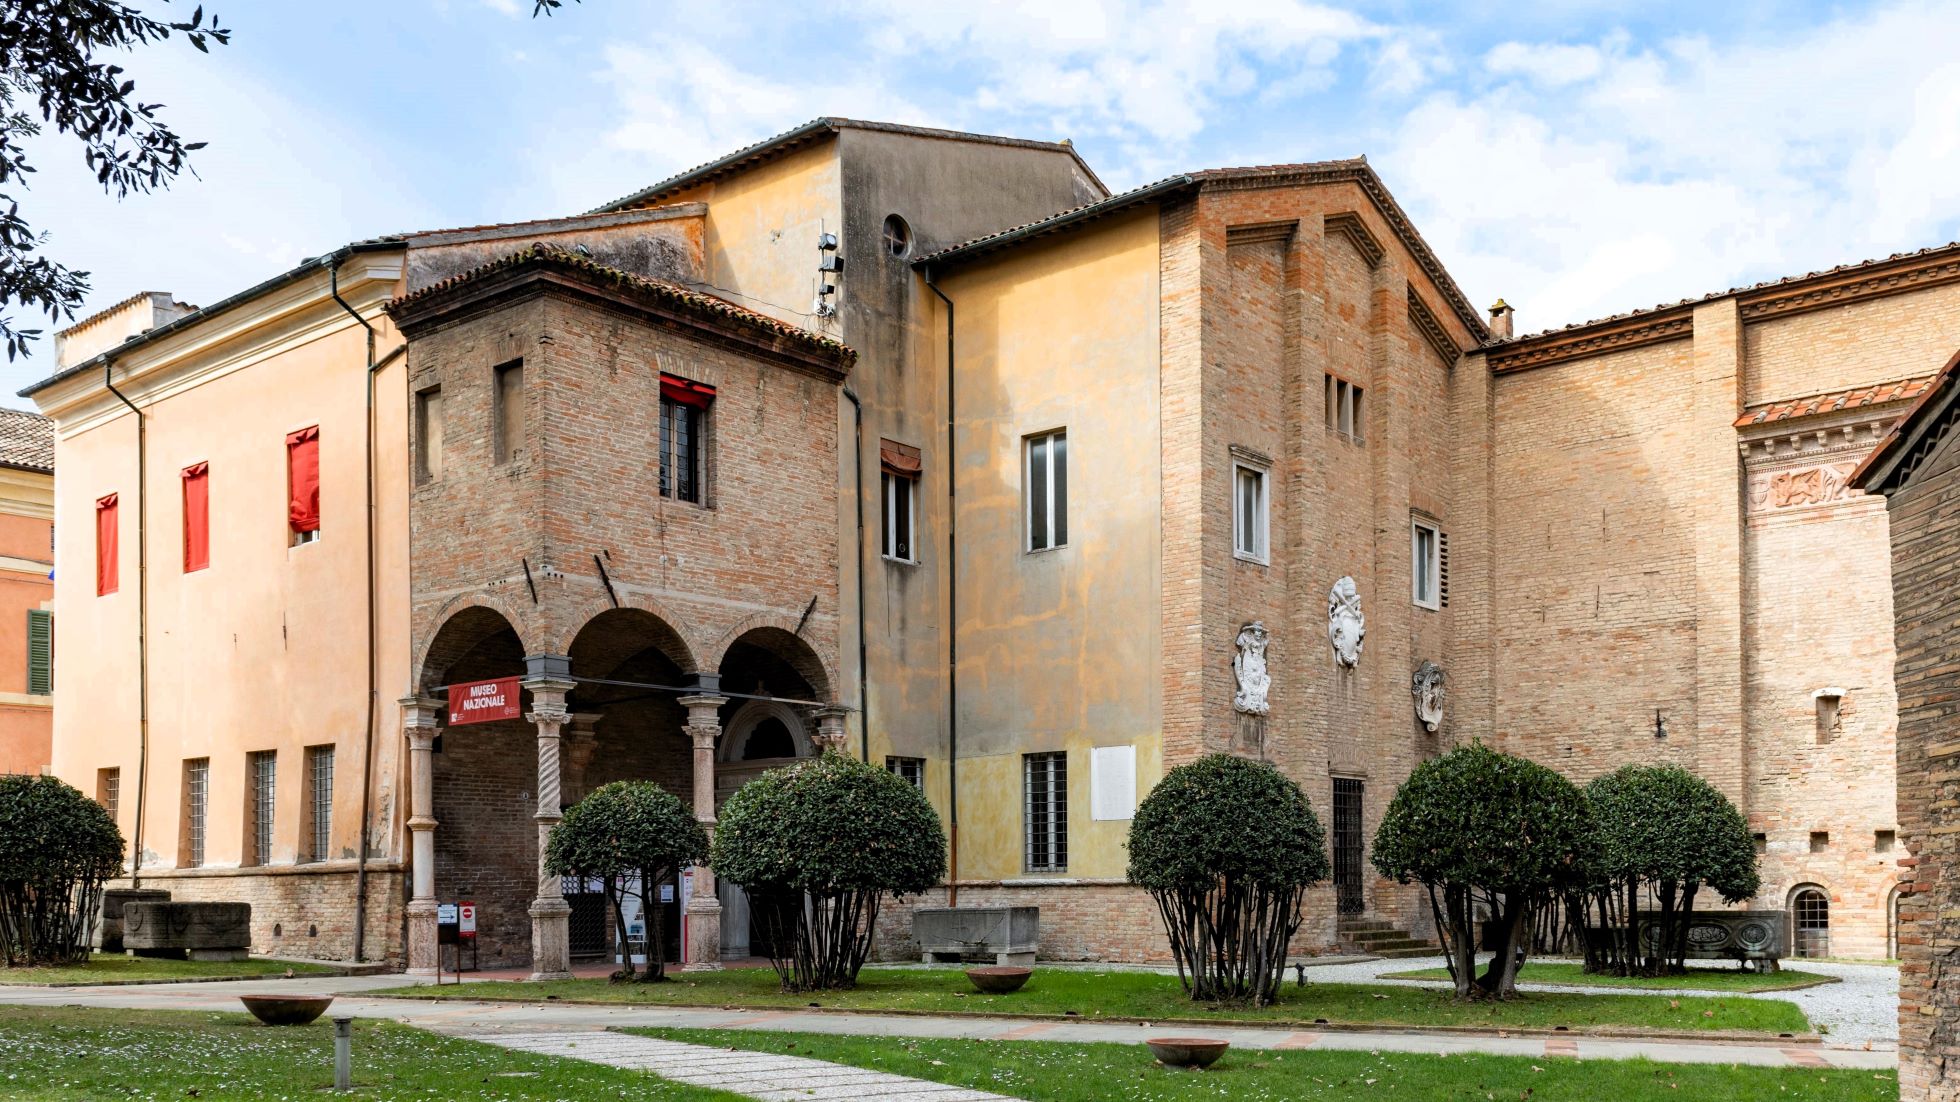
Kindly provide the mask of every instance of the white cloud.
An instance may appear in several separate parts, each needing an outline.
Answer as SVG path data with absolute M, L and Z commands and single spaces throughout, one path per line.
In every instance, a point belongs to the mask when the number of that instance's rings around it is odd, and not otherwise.
M 1380 133 L 1378 165 L 1458 279 L 1475 295 L 1511 300 L 1525 329 L 1537 329 L 1698 295 L 1739 283 L 1935 244 L 1960 227 L 1960 65 L 1960 22 L 1953 4 L 1897 5 L 1774 38 L 1731 43 L 1687 37 L 1637 49 L 1617 34 L 1590 46 L 1514 42 L 1493 48 L 1484 57 L 1486 83 L 1435 93 Z

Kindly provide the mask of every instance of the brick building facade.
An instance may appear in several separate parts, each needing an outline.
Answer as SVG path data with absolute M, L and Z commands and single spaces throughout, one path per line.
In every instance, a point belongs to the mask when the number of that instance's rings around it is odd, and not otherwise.
M 1514 339 L 1510 308 L 1476 311 L 1365 161 L 1190 173 L 1112 197 L 1069 146 L 824 118 L 582 215 L 365 242 L 111 348 L 86 347 L 32 393 L 56 419 L 65 473 L 60 508 L 82 516 L 136 467 L 129 415 L 100 384 L 107 371 L 150 418 L 165 502 L 204 425 L 244 423 L 269 442 L 319 420 L 325 537 L 272 544 L 280 526 L 238 521 L 236 564 L 258 589 L 196 614 L 197 571 L 154 582 L 152 631 L 256 640 L 220 702 L 275 682 L 285 697 L 270 731 L 225 705 L 214 724 L 107 693 L 58 721 L 55 769 L 73 780 L 120 768 L 151 801 L 120 816 L 143 837 L 141 875 L 190 896 L 252 899 L 259 948 L 432 965 L 437 903 L 478 902 L 483 960 L 553 974 L 594 946 L 580 887 L 538 873 L 538 841 L 563 808 L 610 779 L 653 778 L 707 819 L 746 776 L 829 743 L 913 774 L 950 826 L 951 877 L 923 903 L 1038 903 L 1048 957 L 1133 960 L 1164 955 L 1153 907 L 1124 880 L 1129 811 L 1166 769 L 1213 749 L 1265 756 L 1300 782 L 1336 841 L 1337 882 L 1311 895 L 1303 949 L 1338 943 L 1340 915 L 1423 927 L 1427 913 L 1367 866 L 1367 846 L 1386 802 L 1416 763 L 1458 741 L 1482 737 L 1586 780 L 1627 761 L 1675 760 L 1712 779 L 1747 813 L 1764 851 L 1764 907 L 1804 902 L 1810 948 L 1863 957 L 1887 953 L 1894 880 L 1892 606 L 1885 509 L 1845 480 L 1960 338 L 1960 248 L 1946 247 Z M 338 747 L 331 859 L 309 852 L 294 790 L 254 855 L 249 801 L 206 848 L 187 846 L 195 762 L 228 787 L 273 753 L 283 787 L 323 744 Z M 170 686 L 171 650 L 134 646 L 135 602 L 75 587 L 57 599 L 103 640 L 93 683 Z M 698 869 L 685 881 L 690 959 L 745 951 L 744 901 Z M 506 676 L 523 681 L 520 718 L 450 727 L 441 689 Z M 904 956 L 910 903 L 885 910 L 881 952 Z M 1271 680 L 1250 700 L 1235 670 L 1248 646 Z M 1444 679 L 1442 713 L 1423 715 L 1416 689 Z M 363 385 L 372 399 L 365 469 L 356 442 Z M 85 565 L 96 549 L 77 538 L 56 556 Z

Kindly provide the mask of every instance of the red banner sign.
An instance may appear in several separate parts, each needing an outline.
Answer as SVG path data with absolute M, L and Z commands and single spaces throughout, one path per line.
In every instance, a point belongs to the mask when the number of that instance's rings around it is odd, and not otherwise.
M 451 685 L 449 689 L 448 724 L 454 726 L 518 718 L 521 714 L 519 678 L 510 678 Z

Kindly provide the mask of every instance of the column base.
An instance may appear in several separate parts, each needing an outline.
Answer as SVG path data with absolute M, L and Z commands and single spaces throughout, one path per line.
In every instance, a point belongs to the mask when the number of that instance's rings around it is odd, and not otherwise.
M 432 900 L 414 900 L 406 905 L 408 976 L 433 977 L 437 974 L 439 948 L 437 930 L 437 903 Z
M 532 920 L 532 942 L 534 971 L 529 977 L 532 981 L 572 979 L 569 954 L 569 923 L 570 905 L 561 898 L 547 898 L 535 899 L 529 909 Z
M 690 901 L 685 913 L 687 934 L 683 972 L 717 971 L 722 969 L 720 929 L 722 908 L 718 900 L 711 897 L 704 899 L 698 897 Z

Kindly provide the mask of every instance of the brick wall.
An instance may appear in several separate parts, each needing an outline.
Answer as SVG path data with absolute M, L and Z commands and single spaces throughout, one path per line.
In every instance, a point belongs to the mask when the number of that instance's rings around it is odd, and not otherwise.
M 256 955 L 339 961 L 353 961 L 357 871 L 350 860 L 243 870 L 177 870 L 145 871 L 142 887 L 169 891 L 174 902 L 244 902 L 252 905 L 251 950 Z M 368 866 L 363 957 L 399 967 L 403 959 L 404 878 L 398 863 L 376 861 Z M 128 881 L 116 881 L 110 887 L 127 887 Z

